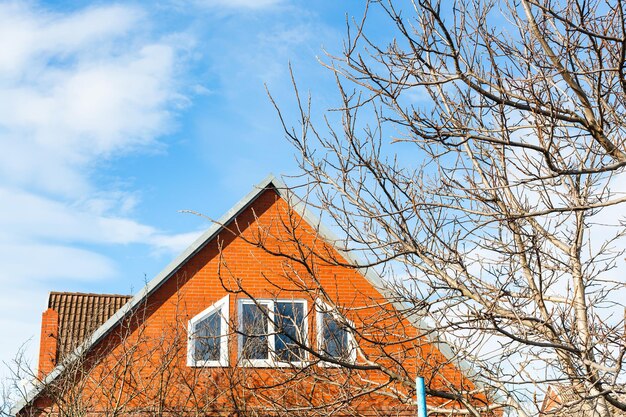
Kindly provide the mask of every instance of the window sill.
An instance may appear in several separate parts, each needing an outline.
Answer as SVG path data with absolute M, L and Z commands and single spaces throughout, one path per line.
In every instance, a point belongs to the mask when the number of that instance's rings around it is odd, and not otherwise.
M 302 368 L 310 364 L 310 363 L 306 361 L 294 362 L 276 362 L 272 360 L 268 359 L 263 360 L 259 360 L 239 359 L 239 366 L 243 367 L 252 368 Z
M 188 361 L 186 366 L 193 368 L 209 368 L 227 367 L 229 366 L 228 362 L 220 361 Z

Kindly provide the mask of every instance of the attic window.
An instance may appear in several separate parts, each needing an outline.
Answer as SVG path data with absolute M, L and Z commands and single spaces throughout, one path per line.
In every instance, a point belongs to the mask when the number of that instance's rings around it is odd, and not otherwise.
M 305 351 L 301 347 L 306 341 L 306 301 L 302 300 L 239 300 L 239 356 L 244 366 L 259 366 L 263 367 L 286 366 L 304 363 Z
M 190 320 L 188 332 L 189 336 L 188 341 L 188 366 L 228 366 L 228 314 L 229 298 L 226 296 Z
M 317 306 L 318 342 L 319 353 L 321 357 L 331 358 L 340 362 L 349 363 L 353 363 L 356 361 L 357 347 L 354 337 L 350 330 L 352 323 L 337 313 L 336 309 L 318 301 Z M 322 362 L 323 366 L 341 366 L 338 364 L 330 361 Z

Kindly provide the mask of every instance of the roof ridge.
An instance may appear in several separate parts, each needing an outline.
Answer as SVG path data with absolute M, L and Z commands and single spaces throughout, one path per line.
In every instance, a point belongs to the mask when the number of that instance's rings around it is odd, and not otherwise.
M 54 295 L 69 295 L 86 296 L 109 297 L 117 297 L 132 298 L 132 295 L 124 294 L 97 293 L 80 292 L 66 291 L 49 291 L 49 296 Z

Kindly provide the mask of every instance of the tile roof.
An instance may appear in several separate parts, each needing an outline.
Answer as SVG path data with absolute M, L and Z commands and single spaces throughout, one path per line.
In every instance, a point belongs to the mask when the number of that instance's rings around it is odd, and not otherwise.
M 75 293 L 65 292 L 50 292 L 48 306 L 59 314 L 59 323 L 57 349 L 57 362 L 62 361 L 65 356 L 70 353 L 109 318 L 133 297 L 127 295 Z

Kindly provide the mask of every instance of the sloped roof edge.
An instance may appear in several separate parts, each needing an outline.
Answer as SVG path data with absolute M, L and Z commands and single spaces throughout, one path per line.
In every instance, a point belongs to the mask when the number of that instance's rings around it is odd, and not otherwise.
M 88 339 L 70 354 L 46 376 L 44 380 L 38 383 L 26 393 L 25 397 L 16 404 L 10 413 L 14 416 L 26 406 L 36 399 L 46 385 L 52 382 L 72 363 L 81 358 L 83 354 L 106 336 L 119 322 L 129 314 L 147 297 L 159 288 L 165 281 L 179 270 L 184 263 L 209 243 L 218 232 L 244 210 L 266 189 L 272 184 L 277 190 L 281 188 L 286 189 L 283 183 L 276 178 L 273 174 L 269 174 L 266 178 L 256 185 L 253 189 L 218 220 L 214 223 L 198 238 L 151 280 L 121 308 L 98 328 Z
M 26 406 L 36 399 L 46 385 L 52 382 L 61 375 L 68 365 L 81 358 L 83 354 L 105 337 L 117 324 L 129 314 L 146 298 L 155 291 L 184 265 L 184 263 L 201 250 L 227 225 L 231 222 L 257 198 L 263 191 L 272 186 L 278 193 L 308 224 L 314 228 L 321 238 L 331 244 L 350 263 L 357 266 L 363 264 L 346 248 L 339 245 L 340 240 L 335 233 L 322 223 L 320 217 L 313 214 L 307 207 L 306 202 L 290 191 L 283 181 L 270 173 L 247 194 L 188 247 L 151 280 L 121 308 L 95 331 L 87 340 L 70 354 L 47 375 L 45 379 L 28 391 L 23 399 L 16 404 L 10 413 L 14 416 Z M 430 342 L 436 345 L 443 355 L 453 361 L 473 380 L 477 374 L 470 364 L 455 357 L 449 343 L 428 332 Z M 382 277 L 372 268 L 358 268 L 362 275 L 385 297 L 392 299 L 390 290 L 385 286 Z M 427 330 L 431 327 L 421 319 L 413 316 L 406 316 L 409 321 L 420 330 Z M 399 303 L 393 300 L 393 305 L 401 311 L 405 308 Z

